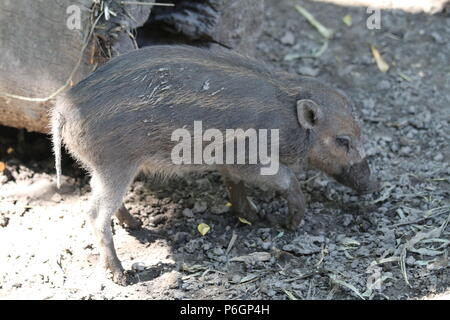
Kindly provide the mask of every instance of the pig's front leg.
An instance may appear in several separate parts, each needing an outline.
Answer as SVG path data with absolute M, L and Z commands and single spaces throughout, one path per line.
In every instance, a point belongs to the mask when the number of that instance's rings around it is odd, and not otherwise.
M 238 217 L 244 218 L 252 222 L 258 220 L 259 218 L 257 210 L 250 202 L 247 195 L 244 182 L 242 180 L 236 181 L 229 173 L 227 169 L 223 168 L 219 169 L 220 174 L 221 173 L 223 180 L 228 192 L 230 203 L 231 201 L 232 206 L 231 208 L 234 215 Z
M 274 222 L 279 223 L 291 230 L 295 230 L 303 219 L 305 211 L 305 200 L 299 183 L 293 172 L 288 168 L 284 166 L 280 166 L 278 173 L 275 175 L 269 176 L 260 176 L 276 189 L 281 192 L 288 202 L 288 206 L 289 212 L 287 220 L 281 223 L 275 220 L 273 216 L 268 216 L 268 221 L 272 220 Z
M 228 187 L 234 188 L 234 192 L 230 192 L 230 200 L 234 207 L 237 203 L 241 213 L 254 211 L 253 215 L 257 221 L 257 215 L 247 198 L 245 191 L 243 182 L 235 182 L 241 180 L 252 182 L 257 184 L 261 183 L 269 186 L 279 191 L 283 197 L 287 199 L 289 212 L 287 220 L 282 221 L 271 215 L 267 215 L 266 218 L 271 224 L 278 224 L 293 230 L 299 225 L 303 218 L 305 210 L 305 203 L 303 194 L 299 183 L 291 169 L 281 164 L 278 171 L 275 175 L 261 175 L 260 166 L 241 166 L 227 167 L 225 172 L 219 170 L 224 177 L 230 177 L 231 185 L 226 183 Z
M 289 214 L 286 223 L 287 228 L 292 229 L 290 230 L 295 230 L 304 218 L 305 208 L 305 203 L 304 196 L 300 187 L 300 185 L 296 177 L 294 175 L 291 179 L 291 187 L 286 191 L 286 196 L 288 203 Z

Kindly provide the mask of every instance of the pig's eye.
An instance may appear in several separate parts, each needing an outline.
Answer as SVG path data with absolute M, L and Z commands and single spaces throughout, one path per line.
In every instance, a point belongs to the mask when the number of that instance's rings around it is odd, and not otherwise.
M 337 144 L 342 147 L 346 149 L 347 153 L 350 149 L 351 143 L 351 138 L 348 136 L 338 136 L 336 139 Z

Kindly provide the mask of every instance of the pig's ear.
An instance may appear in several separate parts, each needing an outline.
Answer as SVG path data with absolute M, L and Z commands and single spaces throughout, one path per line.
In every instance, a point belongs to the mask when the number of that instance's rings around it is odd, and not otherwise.
M 298 120 L 301 126 L 305 129 L 314 129 L 317 125 L 321 119 L 322 113 L 319 106 L 313 101 L 308 99 L 297 100 L 297 114 Z

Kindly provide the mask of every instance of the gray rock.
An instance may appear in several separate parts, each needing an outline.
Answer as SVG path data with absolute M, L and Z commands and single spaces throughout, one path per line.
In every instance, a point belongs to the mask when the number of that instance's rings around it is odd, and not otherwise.
M 318 75 L 320 71 L 319 69 L 310 67 L 308 66 L 300 66 L 298 70 L 298 73 L 302 75 L 310 76 L 314 77 Z
M 207 207 L 207 203 L 204 201 L 196 201 L 192 210 L 195 213 L 202 213 L 206 211 Z
M 200 178 L 202 179 L 197 179 L 195 182 L 199 189 L 204 190 L 210 190 L 212 187 L 210 181 L 206 178 Z
M 9 223 L 9 218 L 7 217 L 1 216 L 0 219 L 0 227 L 7 227 L 7 226 Z
M 321 245 L 326 239 L 322 236 L 316 236 L 302 235 L 293 240 L 292 243 L 283 246 L 283 251 L 293 252 L 297 254 L 301 254 L 306 255 L 313 254 L 321 252 Z
M 287 31 L 280 40 L 281 42 L 282 43 L 288 45 L 293 45 L 295 42 L 295 38 L 292 32 L 288 31 Z
M 381 80 L 377 85 L 377 89 L 382 90 L 386 90 L 391 88 L 391 85 L 389 81 L 387 80 Z
M 177 232 L 173 237 L 175 243 L 179 243 L 184 242 L 188 239 L 189 235 L 187 232 Z
M 224 253 L 225 253 L 223 249 L 219 247 L 215 247 L 217 248 L 214 248 L 212 252 L 213 252 L 213 254 L 220 256 L 220 255 L 224 255 Z
M 225 205 L 216 205 L 211 208 L 211 212 L 214 214 L 223 214 L 229 211 L 230 209 L 230 207 Z
M 412 149 L 408 146 L 404 146 L 406 147 L 402 147 L 399 151 L 400 155 L 407 156 L 411 156 Z
M 191 209 L 187 208 L 186 208 L 182 211 L 182 215 L 188 218 L 193 218 L 194 216 L 193 211 Z

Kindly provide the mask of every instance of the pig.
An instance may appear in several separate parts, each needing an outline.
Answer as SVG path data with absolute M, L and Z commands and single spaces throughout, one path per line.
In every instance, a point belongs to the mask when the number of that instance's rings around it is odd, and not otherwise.
M 99 245 L 101 265 L 111 272 L 113 281 L 125 286 L 131 278 L 130 272 L 125 272 L 115 251 L 110 223 L 114 213 L 122 224 L 131 228 L 139 227 L 140 222 L 129 213 L 123 204 L 123 199 L 136 174 L 141 171 L 166 177 L 178 172 L 205 170 L 219 170 L 228 190 L 233 210 L 239 216 L 252 219 L 256 217 L 255 208 L 246 196 L 245 183 L 266 185 L 280 192 L 288 202 L 288 216 L 284 226 L 293 230 L 300 224 L 305 211 L 305 200 L 295 173 L 307 164 L 324 172 L 342 184 L 362 193 L 377 191 L 378 183 L 372 176 L 363 149 L 360 125 L 355 117 L 352 103 L 348 97 L 340 91 L 314 78 L 296 76 L 274 70 L 255 60 L 227 50 L 214 51 L 187 46 L 158 45 L 137 50 L 114 58 L 60 96 L 51 112 L 51 129 L 56 163 L 57 185 L 60 186 L 62 145 L 90 173 L 92 192 L 88 215 Z M 188 164 L 174 164 L 171 157 L 176 142 L 171 138 L 175 129 L 183 128 L 192 132 L 194 122 L 200 120 L 204 129 L 213 128 L 223 131 L 230 128 L 278 130 L 278 169 L 275 175 L 261 175 L 262 163 L 250 164 Z

